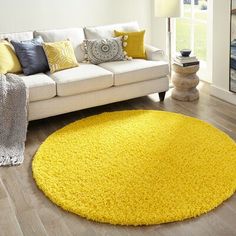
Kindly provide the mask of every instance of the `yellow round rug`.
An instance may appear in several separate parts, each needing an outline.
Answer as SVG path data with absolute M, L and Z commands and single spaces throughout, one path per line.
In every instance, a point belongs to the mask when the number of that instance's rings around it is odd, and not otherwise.
M 201 215 L 215 208 L 234 193 L 236 189 L 236 143 L 221 131 L 206 123 L 197 119 L 174 113 L 155 111 L 143 111 L 139 110 L 107 113 L 86 118 L 73 123 L 55 132 L 42 144 L 34 158 L 32 166 L 34 178 L 38 186 L 51 201 L 66 210 L 95 221 L 125 225 L 149 225 L 177 221 Z

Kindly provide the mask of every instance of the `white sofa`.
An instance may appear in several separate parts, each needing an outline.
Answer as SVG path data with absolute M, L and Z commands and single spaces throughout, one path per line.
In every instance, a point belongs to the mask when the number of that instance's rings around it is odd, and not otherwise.
M 46 75 L 42 73 L 29 76 L 21 75 L 26 84 L 29 89 L 29 120 L 35 120 L 83 109 L 138 97 L 154 93 L 159 93 L 161 102 L 164 100 L 165 92 L 169 89 L 168 74 L 169 69 L 168 64 L 164 59 L 163 52 L 156 48 L 146 45 L 147 60 L 139 59 L 134 59 L 130 61 L 109 62 L 98 65 L 87 64 L 82 62 L 84 59 L 84 52 L 81 46 L 84 39 L 107 38 L 112 37 L 114 29 L 126 31 L 136 31 L 140 29 L 136 22 L 129 23 L 85 28 L 76 28 L 42 31 L 5 34 L 0 34 L 0 39 L 7 38 L 17 40 L 28 40 L 37 35 L 41 35 L 45 42 L 51 42 L 70 39 L 73 45 L 77 59 L 80 63 L 80 67 L 65 70 L 50 74 L 49 71 Z

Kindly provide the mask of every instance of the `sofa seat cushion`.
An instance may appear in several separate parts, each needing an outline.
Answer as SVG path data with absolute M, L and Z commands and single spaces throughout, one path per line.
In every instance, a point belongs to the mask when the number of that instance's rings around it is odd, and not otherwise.
M 117 86 L 134 83 L 149 80 L 163 77 L 167 75 L 168 75 L 169 71 L 168 63 L 163 61 L 151 61 L 140 59 L 132 59 L 134 60 L 127 61 L 111 62 L 103 63 L 98 66 L 100 66 L 105 69 L 112 72 L 114 75 L 114 85 Z
M 21 77 L 24 81 L 26 85 L 29 90 L 29 101 L 31 102 L 35 101 L 39 101 L 48 99 L 52 98 L 56 96 L 56 84 L 50 77 L 43 73 L 38 73 L 40 74 L 30 75 L 31 76 L 20 75 Z
M 57 96 L 68 96 L 75 95 L 92 91 L 100 90 L 106 88 L 113 86 L 113 74 L 110 72 L 98 66 L 90 64 L 81 63 L 79 67 L 69 69 L 50 74 L 50 77 L 56 82 L 57 90 Z

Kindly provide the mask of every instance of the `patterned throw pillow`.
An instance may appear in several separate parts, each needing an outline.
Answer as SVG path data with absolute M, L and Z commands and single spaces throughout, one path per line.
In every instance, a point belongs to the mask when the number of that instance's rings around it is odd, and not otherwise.
M 128 59 L 124 51 L 123 50 L 123 37 L 118 37 L 116 38 L 107 39 L 89 40 L 84 40 L 84 46 L 86 54 L 85 55 L 87 61 L 93 64 L 100 64 L 105 62 L 116 61 L 123 61 Z
M 52 73 L 62 70 L 71 68 L 76 67 L 79 65 L 76 59 L 73 48 L 71 43 L 68 39 L 67 41 L 63 41 L 51 43 L 44 43 L 43 46 L 48 62 L 51 74 Z

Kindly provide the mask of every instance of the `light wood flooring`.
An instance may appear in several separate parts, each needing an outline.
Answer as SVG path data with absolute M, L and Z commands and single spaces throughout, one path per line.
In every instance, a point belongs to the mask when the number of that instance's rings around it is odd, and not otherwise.
M 74 235 L 79 236 L 141 236 L 145 235 L 152 236 L 156 235 L 161 236 L 192 236 L 204 236 L 208 235 L 217 236 L 231 236 L 236 235 L 236 194 L 217 208 L 209 213 L 201 216 L 197 218 L 175 223 L 145 227 L 124 227 L 92 222 L 62 210 L 47 199 L 42 192 L 38 190 L 32 178 L 31 167 L 31 161 L 36 151 L 42 142 L 52 133 L 58 129 L 76 120 L 96 114 L 109 111 L 133 109 L 146 109 L 163 110 L 182 113 L 191 116 L 204 120 L 214 125 L 224 131 L 236 141 L 236 107 L 209 95 L 209 85 L 201 83 L 199 87 L 200 91 L 200 97 L 199 101 L 189 103 L 172 100 L 169 92 L 164 102 L 160 103 L 157 94 L 127 101 L 85 110 L 63 115 L 38 121 L 30 122 L 28 132 L 24 164 L 18 167 L 4 168 L 0 168 L 0 236 L 24 235 L 27 236 L 42 236 L 46 235 L 51 236 L 70 236 Z

